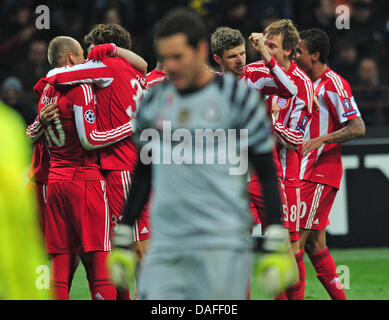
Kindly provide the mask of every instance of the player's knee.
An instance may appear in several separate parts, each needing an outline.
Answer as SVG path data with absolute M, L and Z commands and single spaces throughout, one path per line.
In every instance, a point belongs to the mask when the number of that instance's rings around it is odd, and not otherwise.
M 312 254 L 320 251 L 324 249 L 326 246 L 325 240 L 324 240 L 314 232 L 306 239 L 304 250 L 308 253 L 306 254 Z

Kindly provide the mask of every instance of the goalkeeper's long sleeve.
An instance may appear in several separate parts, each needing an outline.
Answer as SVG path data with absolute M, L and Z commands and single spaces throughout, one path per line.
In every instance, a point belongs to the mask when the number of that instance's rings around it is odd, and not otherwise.
M 279 186 L 277 177 L 272 153 L 262 154 L 254 154 L 249 151 L 249 159 L 256 171 L 259 177 L 259 180 L 262 186 L 262 192 L 264 197 L 264 201 L 267 218 L 268 225 L 275 224 L 280 224 L 282 215 L 282 204 L 280 194 Z
M 141 214 L 145 204 L 148 201 L 151 190 L 151 175 L 152 171 L 151 164 L 147 165 L 143 164 L 139 159 L 134 172 L 134 173 L 125 209 L 124 210 L 122 223 L 132 226 Z

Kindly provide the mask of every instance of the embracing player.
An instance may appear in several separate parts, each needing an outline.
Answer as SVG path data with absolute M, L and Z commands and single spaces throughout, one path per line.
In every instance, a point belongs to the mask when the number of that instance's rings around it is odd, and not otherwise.
M 314 92 L 318 99 L 319 110 L 313 110 L 311 123 L 306 135 L 302 150 L 303 156 L 300 175 L 302 183 L 300 196 L 301 200 L 300 231 L 300 246 L 305 249 L 316 271 L 318 278 L 325 288 L 332 299 L 339 300 L 347 299 L 338 277 L 335 263 L 327 247 L 325 237 L 325 229 L 329 222 L 328 217 L 342 178 L 341 143 L 355 138 L 365 134 L 365 127 L 348 82 L 328 67 L 327 60 L 330 50 L 330 41 L 327 34 L 322 29 L 312 28 L 301 32 L 296 58 L 297 64 L 307 73 L 314 83 Z
M 111 248 L 110 241 L 110 220 L 105 181 L 100 171 L 98 153 L 85 151 L 106 146 L 121 140 L 129 136 L 133 133 L 131 122 L 126 123 L 106 131 L 97 130 L 95 102 L 96 98 L 90 85 L 82 85 L 63 87 L 59 89 L 51 85 L 46 86 L 39 103 L 39 113 L 43 106 L 53 104 L 58 108 L 59 117 L 55 119 L 40 132 L 45 138 L 50 152 L 49 173 L 47 191 L 46 227 L 45 231 L 47 252 L 52 256 L 52 285 L 57 299 L 68 299 L 71 282 L 74 271 L 76 256 L 79 255 L 85 267 L 92 294 L 93 299 L 116 299 L 116 291 L 109 278 L 106 263 L 107 256 Z M 71 37 L 56 37 L 49 43 L 48 54 L 48 60 L 53 67 L 60 68 L 84 62 L 83 51 L 79 43 Z M 55 73 L 57 69 L 53 69 L 48 74 Z
M 126 60 L 119 57 L 106 56 L 100 60 L 90 60 L 82 64 L 71 67 L 58 69 L 47 76 L 49 83 L 56 85 L 93 84 L 95 89 L 97 99 L 98 123 L 99 130 L 108 130 L 134 119 L 137 110 L 137 106 L 143 94 L 143 90 L 146 84 L 145 78 L 147 66 L 143 59 L 127 50 L 132 56 L 136 63 L 140 63 L 142 67 L 137 67 L 137 69 Z M 110 147 L 102 149 L 100 153 L 101 166 L 107 183 L 107 190 L 113 229 L 115 230 L 120 220 L 131 182 L 131 175 L 137 161 L 137 153 L 136 146 L 128 139 L 124 139 Z M 114 42 L 121 48 L 131 49 L 131 40 L 129 32 L 117 24 L 109 25 L 100 24 L 91 30 L 89 34 L 85 36 L 84 41 L 91 49 L 96 45 Z M 140 240 L 144 222 L 138 220 L 134 227 L 133 234 L 134 239 Z M 119 298 L 129 299 L 129 294 L 119 292 Z

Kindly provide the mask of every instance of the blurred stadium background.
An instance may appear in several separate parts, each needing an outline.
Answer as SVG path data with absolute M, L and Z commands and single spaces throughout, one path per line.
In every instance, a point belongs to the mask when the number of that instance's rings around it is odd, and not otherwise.
M 361 278 L 359 291 L 353 293 L 351 299 L 389 299 L 388 280 L 383 273 L 389 269 L 389 249 L 379 247 L 389 247 L 389 200 L 389 17 L 389 1 L 385 0 L 165 0 L 90 0 L 82 1 L 48 0 L 44 1 L 2 0 L 0 4 L 0 99 L 18 111 L 29 125 L 36 116 L 37 98 L 33 95 L 32 86 L 50 69 L 46 56 L 48 41 L 58 35 L 74 36 L 83 45 L 83 36 L 97 23 L 120 23 L 131 33 L 134 51 L 144 57 L 152 71 L 156 64 L 152 46 L 153 33 L 159 20 L 166 11 L 179 5 L 192 7 L 205 17 L 211 34 L 218 26 L 226 25 L 241 30 L 245 38 L 253 31 L 260 32 L 272 21 L 281 18 L 291 18 L 300 30 L 312 27 L 322 28 L 329 34 L 332 44 L 329 65 L 349 81 L 367 127 L 367 136 L 344 144 L 343 153 L 344 173 L 341 189 L 337 196 L 330 218 L 331 225 L 328 229 L 328 244 L 330 248 L 337 248 L 335 259 L 337 263 L 350 266 L 352 276 L 357 274 Z M 347 5 L 351 11 L 350 29 L 336 29 L 336 7 L 340 5 Z M 37 6 L 46 4 L 50 11 L 50 28 L 41 30 L 36 28 L 35 22 L 38 15 L 35 11 Z M 87 284 L 81 281 L 79 290 L 75 278 L 73 298 L 88 298 Z M 312 273 L 307 273 L 316 284 L 319 295 L 312 286 L 308 297 L 321 299 L 327 297 Z M 247 63 L 259 60 L 256 52 L 247 46 Z M 368 283 L 377 285 L 371 294 L 364 289 Z M 211 66 L 217 67 L 210 56 Z M 253 297 L 261 297 L 254 292 Z

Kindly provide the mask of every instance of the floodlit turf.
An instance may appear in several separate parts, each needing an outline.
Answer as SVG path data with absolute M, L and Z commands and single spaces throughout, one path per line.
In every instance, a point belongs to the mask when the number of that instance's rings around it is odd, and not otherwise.
M 345 286 L 349 284 L 349 288 L 345 291 L 348 299 L 357 300 L 389 300 L 389 248 L 375 249 L 349 249 L 345 250 L 337 249 L 330 250 L 338 267 L 339 275 L 342 282 Z M 330 299 L 327 293 L 316 277 L 315 272 L 306 254 L 305 256 L 306 272 L 306 300 L 326 300 Z M 88 285 L 86 279 L 84 268 L 80 266 L 77 271 L 75 276 L 70 294 L 70 299 L 90 299 Z M 258 299 L 268 299 L 255 284 L 251 285 L 251 296 L 253 300 Z M 133 298 L 134 288 L 134 283 L 131 288 L 131 295 Z M 349 272 L 349 282 L 347 282 L 347 269 Z

